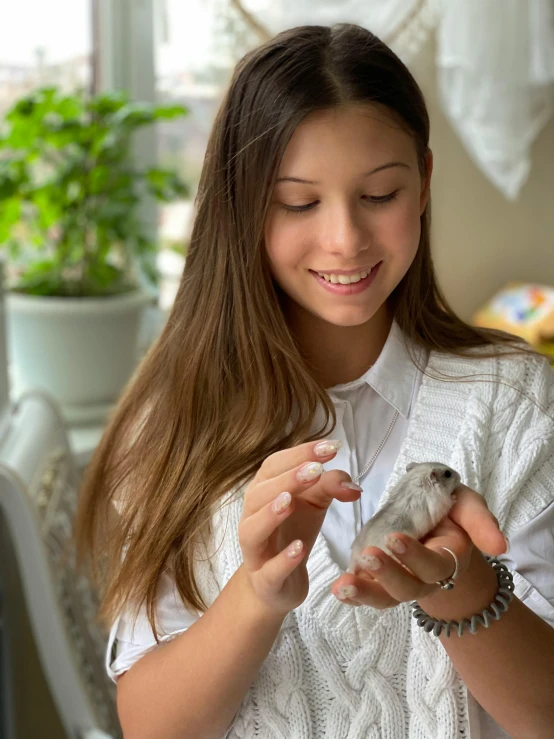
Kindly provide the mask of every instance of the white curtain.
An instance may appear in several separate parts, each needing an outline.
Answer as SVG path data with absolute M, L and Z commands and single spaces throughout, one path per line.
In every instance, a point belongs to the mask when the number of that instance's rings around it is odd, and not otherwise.
M 388 43 L 408 65 L 434 31 L 437 37 L 437 75 L 442 107 L 475 163 L 507 199 L 516 199 L 529 174 L 531 146 L 540 130 L 553 114 L 554 94 L 554 0 L 342 0 L 242 0 L 242 6 L 272 34 L 296 25 L 354 22 L 370 29 Z
M 309 24 L 329 25 L 340 22 L 351 22 L 367 27 L 375 34 L 395 47 L 395 51 L 407 62 L 419 51 L 438 19 L 442 0 L 316 0 L 242 0 L 242 5 L 258 19 L 270 32 L 275 33 L 294 26 Z
M 508 199 L 516 199 L 528 176 L 531 164 L 531 146 L 540 130 L 553 114 L 554 94 L 554 10 L 551 0 L 446 0 L 438 28 L 438 80 L 443 109 L 461 138 L 467 150 L 479 167 Z

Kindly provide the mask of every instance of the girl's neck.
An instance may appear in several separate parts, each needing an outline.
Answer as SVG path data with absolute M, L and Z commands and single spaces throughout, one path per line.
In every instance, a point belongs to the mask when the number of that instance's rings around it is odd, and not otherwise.
M 324 387 L 328 388 L 355 380 L 362 375 L 375 363 L 383 348 L 391 328 L 393 316 L 385 303 L 371 319 L 364 324 L 355 326 L 337 326 L 324 321 L 296 306 L 294 311 L 289 311 L 289 324 L 315 379 Z

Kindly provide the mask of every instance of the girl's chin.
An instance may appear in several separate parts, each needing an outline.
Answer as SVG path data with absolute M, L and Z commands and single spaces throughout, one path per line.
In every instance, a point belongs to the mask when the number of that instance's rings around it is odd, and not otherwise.
M 290 294 L 284 293 L 285 301 L 284 305 L 286 313 L 292 318 L 296 315 L 302 321 L 301 314 L 303 313 L 305 317 L 309 316 L 324 323 L 336 326 L 351 327 L 364 325 L 374 317 L 383 306 L 384 302 L 378 295 L 373 294 L 369 300 L 359 301 L 357 305 L 334 304 L 333 296 L 322 301 L 321 298 L 310 300 L 306 298 L 310 297 L 307 292 L 296 294 L 293 298 Z
M 351 327 L 364 325 L 374 317 L 380 307 L 371 308 L 368 306 L 363 309 L 359 308 L 355 310 L 353 308 L 338 310 L 329 310 L 329 308 L 317 310 L 317 308 L 309 309 L 310 313 L 326 323 L 336 326 Z
M 352 327 L 365 325 L 369 321 L 370 321 L 373 315 L 369 315 L 362 318 L 348 317 L 341 318 L 335 317 L 321 317 L 325 322 L 338 327 Z

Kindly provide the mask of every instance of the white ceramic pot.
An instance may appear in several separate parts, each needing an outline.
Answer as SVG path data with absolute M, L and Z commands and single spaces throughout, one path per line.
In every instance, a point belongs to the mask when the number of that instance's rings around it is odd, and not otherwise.
M 12 379 L 17 393 L 33 388 L 41 388 L 49 392 L 59 401 L 66 420 L 71 424 L 84 424 L 103 421 L 109 413 L 126 383 L 131 377 L 139 358 L 139 334 L 145 307 L 155 301 L 152 295 L 141 290 L 123 295 L 104 298 L 61 298 L 33 296 L 7 292 L 5 296 L 9 354 L 12 366 Z

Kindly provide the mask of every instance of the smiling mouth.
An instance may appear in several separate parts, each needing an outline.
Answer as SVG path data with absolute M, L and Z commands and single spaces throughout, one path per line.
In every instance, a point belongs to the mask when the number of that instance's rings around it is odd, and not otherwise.
M 364 292 L 373 284 L 382 264 L 382 260 L 362 277 L 359 273 L 352 275 L 333 275 L 335 281 L 331 281 L 329 273 L 324 273 L 324 276 L 312 270 L 308 270 L 318 282 L 328 293 L 340 296 L 354 296 Z
M 313 275 L 318 277 L 328 283 L 333 284 L 341 284 L 345 285 L 352 284 L 356 284 L 365 279 L 373 273 L 381 263 L 381 261 L 370 268 L 362 268 L 354 270 L 339 270 L 335 271 L 331 270 L 325 270 L 321 271 L 317 270 L 309 270 Z
M 313 270 L 309 270 L 321 275 L 325 274 L 329 274 L 350 276 L 355 274 L 364 273 L 369 273 L 376 265 L 371 266 L 373 267 L 363 267 L 347 270 L 335 269 Z

